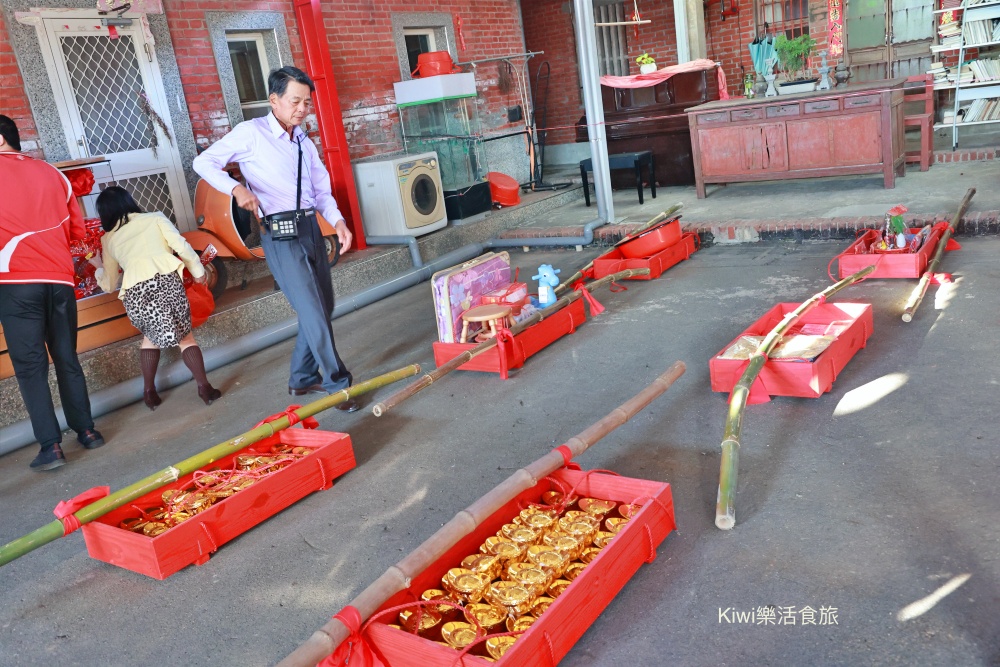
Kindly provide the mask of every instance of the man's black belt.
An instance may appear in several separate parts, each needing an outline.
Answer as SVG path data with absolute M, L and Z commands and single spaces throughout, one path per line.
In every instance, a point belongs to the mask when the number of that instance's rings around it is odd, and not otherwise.
M 310 216 L 315 216 L 316 211 L 313 207 L 309 209 L 300 209 L 282 212 L 264 216 L 264 221 L 269 222 L 274 222 L 290 220 L 295 220 Z

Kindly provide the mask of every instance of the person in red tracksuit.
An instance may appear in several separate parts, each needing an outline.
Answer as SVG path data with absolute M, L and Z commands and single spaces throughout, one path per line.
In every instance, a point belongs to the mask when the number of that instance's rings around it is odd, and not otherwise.
M 75 294 L 75 277 L 69 241 L 83 238 L 85 231 L 82 215 L 69 183 L 63 174 L 47 163 L 22 154 L 18 129 L 9 117 L 0 114 L 0 321 L 21 394 L 30 417 L 35 437 L 42 449 L 29 466 L 34 470 L 51 470 L 66 463 L 61 447 L 62 435 L 48 384 L 48 355 L 53 359 L 63 409 L 68 425 L 77 432 L 77 441 L 87 449 L 94 449 L 104 444 L 103 436 L 95 429 L 84 374 L 77 356 L 77 312 Z

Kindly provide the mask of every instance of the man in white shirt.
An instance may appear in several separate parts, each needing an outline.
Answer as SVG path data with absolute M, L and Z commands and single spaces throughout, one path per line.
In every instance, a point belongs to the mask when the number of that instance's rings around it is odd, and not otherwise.
M 308 75 L 295 67 L 287 66 L 271 72 L 268 80 L 271 114 L 238 125 L 227 135 L 195 158 L 193 168 L 205 181 L 221 192 L 230 192 L 240 207 L 260 216 L 263 227 L 261 237 L 266 260 L 275 279 L 298 316 L 299 331 L 292 355 L 289 394 L 332 393 L 352 385 L 352 377 L 336 350 L 330 319 L 335 306 L 327 253 L 315 215 L 316 210 L 334 225 L 342 253 L 350 249 L 352 237 L 332 195 L 329 174 L 320 159 L 316 147 L 299 127 L 311 109 L 311 94 L 316 88 Z M 278 241 L 270 227 L 281 221 L 295 229 L 298 238 Z M 222 169 L 230 162 L 237 162 L 249 187 L 242 185 Z M 360 407 L 353 399 L 336 406 L 351 413 Z

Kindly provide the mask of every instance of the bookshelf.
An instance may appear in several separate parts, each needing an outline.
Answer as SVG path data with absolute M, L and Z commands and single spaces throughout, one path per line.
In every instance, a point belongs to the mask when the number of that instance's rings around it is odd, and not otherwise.
M 941 14 L 938 24 L 939 44 L 932 47 L 932 52 L 939 53 L 958 50 L 957 65 L 949 69 L 936 62 L 930 71 L 935 75 L 934 90 L 954 90 L 954 106 L 935 128 L 952 128 L 952 149 L 958 148 L 959 127 L 1000 123 L 1000 59 L 989 51 L 1000 44 L 1000 0 L 963 0 L 958 7 L 944 7 L 935 14 Z M 978 57 L 967 61 L 966 56 L 969 49 L 977 49 Z

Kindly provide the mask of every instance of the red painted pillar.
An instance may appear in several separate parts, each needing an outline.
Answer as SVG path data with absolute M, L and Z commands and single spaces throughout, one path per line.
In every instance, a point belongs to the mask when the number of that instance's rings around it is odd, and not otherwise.
M 360 250 L 367 248 L 360 212 L 356 188 L 351 167 L 349 153 L 324 25 L 319 0 L 294 0 L 295 11 L 306 61 L 306 70 L 314 81 L 316 88 L 313 98 L 317 116 L 325 163 L 331 178 L 332 191 L 346 222 L 354 237 L 354 247 Z

